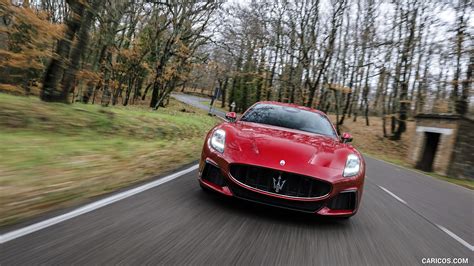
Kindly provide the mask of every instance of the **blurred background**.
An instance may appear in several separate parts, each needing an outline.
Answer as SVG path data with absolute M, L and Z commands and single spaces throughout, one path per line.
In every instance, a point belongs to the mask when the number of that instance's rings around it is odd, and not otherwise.
M 206 114 L 210 103 L 218 112 L 244 111 L 255 102 L 267 100 L 293 103 L 318 109 L 327 113 L 339 132 L 350 132 L 354 137 L 354 145 L 367 155 L 410 168 L 418 169 L 432 176 L 470 189 L 474 188 L 473 124 L 474 14 L 472 1 L 368 0 L 221 1 L 29 0 L 0 0 L 0 226 L 8 227 L 50 211 L 75 206 L 87 200 L 145 180 L 197 160 L 207 131 L 220 120 Z

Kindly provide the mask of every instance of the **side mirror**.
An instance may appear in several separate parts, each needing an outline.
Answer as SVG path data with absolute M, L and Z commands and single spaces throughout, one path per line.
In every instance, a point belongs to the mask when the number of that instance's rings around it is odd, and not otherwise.
M 225 117 L 228 121 L 233 122 L 237 119 L 237 116 L 235 112 L 230 112 L 226 113 Z
M 347 133 L 343 133 L 341 137 L 341 142 L 344 143 L 352 142 L 353 138 L 351 134 Z

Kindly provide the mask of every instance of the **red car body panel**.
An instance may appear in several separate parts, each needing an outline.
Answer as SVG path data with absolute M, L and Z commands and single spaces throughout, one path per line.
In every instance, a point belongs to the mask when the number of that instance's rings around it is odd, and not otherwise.
M 362 195 L 365 172 L 365 163 L 361 154 L 350 144 L 342 143 L 337 135 L 333 137 L 268 125 L 235 120 L 235 122 L 223 122 L 212 129 L 208 134 L 202 150 L 200 165 L 200 180 L 201 185 L 227 196 L 234 196 L 228 185 L 220 186 L 202 178 L 202 174 L 206 164 L 210 164 L 219 168 L 226 182 L 257 193 L 262 194 L 270 198 L 277 198 L 292 201 L 303 201 L 321 202 L 323 206 L 314 213 L 321 215 L 346 217 L 354 215 L 358 210 Z M 250 165 L 307 176 L 331 184 L 331 189 L 329 193 L 320 197 L 293 197 L 272 192 L 265 191 L 248 186 L 240 182 L 231 175 L 229 165 L 236 164 Z M 328 208 L 326 203 L 341 193 L 341 192 L 356 191 L 356 200 L 355 207 L 349 210 L 333 209 Z M 355 176 L 345 178 L 342 174 L 349 154 L 356 154 L 360 160 L 360 172 Z M 211 135 L 218 129 L 222 129 L 226 132 L 225 141 L 225 149 L 222 154 L 211 147 L 209 142 Z M 263 102 L 269 104 L 289 106 L 318 113 L 328 119 L 324 113 L 308 108 L 295 105 L 272 102 Z M 280 164 L 282 160 L 286 161 L 284 165 Z

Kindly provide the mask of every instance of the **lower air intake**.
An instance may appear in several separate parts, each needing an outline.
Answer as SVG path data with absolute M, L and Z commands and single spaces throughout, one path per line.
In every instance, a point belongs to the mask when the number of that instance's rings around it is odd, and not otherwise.
M 352 191 L 350 192 L 343 192 L 339 193 L 336 197 L 333 198 L 328 202 L 327 207 L 333 210 L 354 210 L 356 206 L 356 192 Z
M 209 163 L 206 163 L 201 178 L 206 181 L 208 181 L 212 183 L 221 187 L 226 185 L 225 179 L 224 178 L 219 168 Z

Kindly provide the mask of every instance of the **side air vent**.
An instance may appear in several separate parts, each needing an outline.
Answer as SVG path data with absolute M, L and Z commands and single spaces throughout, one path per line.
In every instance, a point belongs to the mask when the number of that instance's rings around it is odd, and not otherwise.
M 356 206 L 356 197 L 357 195 L 355 191 L 351 191 L 349 192 L 342 192 L 333 198 L 328 202 L 327 207 L 333 210 L 354 210 Z
M 226 185 L 225 179 L 222 174 L 220 169 L 217 167 L 209 163 L 206 163 L 201 177 L 202 179 L 210 182 L 221 187 Z

